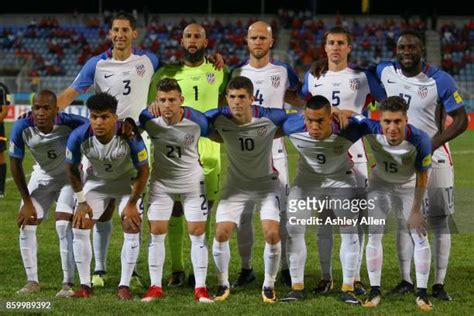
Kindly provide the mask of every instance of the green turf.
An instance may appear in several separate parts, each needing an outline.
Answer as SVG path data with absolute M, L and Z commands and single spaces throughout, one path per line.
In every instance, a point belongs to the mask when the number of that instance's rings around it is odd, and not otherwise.
M 22 287 L 26 281 L 18 244 L 18 231 L 15 221 L 20 200 L 18 192 L 8 172 L 7 197 L 0 200 L 0 313 L 5 312 L 6 301 L 51 301 L 53 312 L 60 314 L 149 314 L 153 313 L 194 314 L 299 314 L 404 314 L 417 312 L 413 296 L 409 295 L 400 299 L 383 299 L 381 305 L 375 310 L 367 310 L 359 306 L 347 306 L 339 301 L 337 292 L 320 298 L 309 293 L 307 301 L 294 304 L 285 304 L 279 303 L 271 306 L 261 303 L 260 288 L 263 277 L 263 245 L 258 217 L 255 218 L 256 238 L 254 254 L 254 264 L 257 274 L 257 281 L 247 288 L 232 293 L 228 301 L 212 305 L 198 305 L 193 300 L 193 292 L 191 288 L 170 289 L 165 287 L 166 298 L 158 302 L 143 304 L 137 299 L 146 291 L 135 292 L 136 301 L 128 302 L 119 302 L 115 297 L 116 287 L 119 281 L 120 265 L 120 251 L 123 239 L 117 215 L 114 219 L 114 226 L 108 260 L 108 280 L 105 288 L 96 290 L 93 297 L 87 300 L 67 300 L 57 299 L 53 296 L 60 288 L 62 277 L 57 237 L 52 214 L 38 229 L 39 248 L 38 252 L 39 276 L 42 287 L 41 293 L 28 298 L 16 295 L 15 291 Z M 446 283 L 447 288 L 455 300 L 449 303 L 433 300 L 435 314 L 446 314 L 469 315 L 474 313 L 474 255 L 471 247 L 474 243 L 474 235 L 467 226 L 461 233 L 453 235 L 451 258 Z M 451 143 L 456 170 L 456 187 L 464 189 L 464 193 L 456 201 L 456 212 L 465 214 L 472 209 L 474 192 L 473 171 L 471 158 L 474 153 L 474 131 L 468 131 Z M 383 289 L 388 290 L 400 280 L 394 244 L 394 233 L 384 237 L 384 262 L 382 278 Z M 306 266 L 306 285 L 308 289 L 314 287 L 319 278 L 319 267 L 314 230 L 307 234 L 308 258 Z M 148 283 L 147 252 L 148 229 L 145 224 L 145 231 L 139 261 L 139 269 Z M 339 260 L 339 239 L 336 235 L 333 256 L 333 268 L 337 289 L 340 285 L 341 275 Z M 239 260 L 237 255 L 235 237 L 231 242 L 231 257 L 230 276 L 231 280 L 236 279 L 239 269 Z M 216 284 L 214 264 L 210 255 L 208 284 L 213 291 Z M 297 155 L 290 145 L 290 178 L 294 178 Z M 279 282 L 277 282 L 277 294 L 280 298 L 289 290 Z M 31 170 L 32 161 L 29 155 L 25 160 L 25 170 Z M 363 283 L 369 284 L 364 262 L 362 270 Z M 169 261 L 166 260 L 164 276 L 168 276 L 170 272 Z M 190 272 L 190 261 L 187 255 L 186 263 Z M 455 221 L 464 222 L 462 216 Z M 224 157 L 223 171 L 227 165 Z M 189 241 L 185 251 L 189 253 Z

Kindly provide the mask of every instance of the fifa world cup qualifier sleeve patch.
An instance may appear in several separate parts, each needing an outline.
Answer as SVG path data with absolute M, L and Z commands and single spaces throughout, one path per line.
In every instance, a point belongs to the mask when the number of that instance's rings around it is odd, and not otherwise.
M 463 100 L 459 93 L 458 89 L 457 92 L 456 90 L 453 94 L 453 96 L 457 104 L 463 103 L 462 102 Z
M 431 165 L 432 161 L 430 153 L 429 155 L 425 156 L 422 161 L 422 165 L 423 167 L 427 167 L 427 166 Z
M 138 154 L 138 158 L 139 162 L 145 161 L 148 158 L 146 149 L 141 150 Z

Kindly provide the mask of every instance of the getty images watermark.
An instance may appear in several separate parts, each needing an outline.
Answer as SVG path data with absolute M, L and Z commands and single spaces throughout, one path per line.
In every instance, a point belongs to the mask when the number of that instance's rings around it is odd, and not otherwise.
M 319 226 L 323 225 L 344 226 L 371 225 L 385 225 L 385 218 L 381 218 L 370 216 L 360 216 L 362 211 L 367 211 L 369 215 L 376 207 L 376 198 L 336 198 L 327 196 L 323 198 L 309 197 L 301 199 L 289 199 L 288 204 L 288 223 L 291 225 L 296 225 L 309 226 L 314 225 Z M 312 216 L 315 212 L 318 216 Z M 330 214 L 324 214 L 330 212 Z

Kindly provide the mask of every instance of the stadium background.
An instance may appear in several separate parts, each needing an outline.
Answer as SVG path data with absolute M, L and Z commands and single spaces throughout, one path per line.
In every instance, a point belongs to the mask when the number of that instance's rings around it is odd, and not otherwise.
M 355 0 L 349 4 L 342 1 L 239 1 L 231 6 L 219 1 L 194 1 L 192 7 L 183 8 L 176 3 L 167 5 L 145 2 L 103 1 L 71 5 L 66 2 L 52 5 L 47 2 L 6 3 L 0 15 L 0 80 L 10 87 L 14 98 L 6 121 L 13 121 L 15 117 L 27 110 L 33 92 L 46 88 L 59 92 L 70 84 L 86 59 L 110 47 L 106 38 L 108 21 L 114 12 L 121 9 L 134 10 L 138 20 L 139 37 L 135 44 L 154 52 L 165 62 L 181 57 L 179 41 L 183 27 L 192 20 L 202 23 L 207 30 L 209 41 L 208 52 L 220 51 L 230 67 L 245 59 L 248 53 L 245 41 L 246 28 L 252 20 L 262 19 L 272 24 L 276 41 L 273 51 L 274 58 L 283 60 L 293 65 L 301 78 L 311 62 L 321 56 L 321 39 L 325 29 L 338 24 L 346 26 L 354 37 L 351 61 L 362 65 L 394 58 L 395 40 L 404 28 L 416 28 L 425 35 L 426 60 L 441 67 L 453 75 L 459 86 L 470 116 L 470 128 L 474 129 L 474 16 L 458 1 L 445 2 L 434 7 L 423 2 L 397 1 L 396 8 L 384 6 L 381 1 L 372 1 L 367 12 L 361 14 L 361 3 Z M 119 250 L 122 243 L 122 235 L 116 217 L 109 258 L 109 279 L 107 287 L 86 302 L 64 302 L 54 298 L 55 290 L 59 287 L 61 275 L 57 239 L 51 218 L 41 225 L 38 235 L 40 280 L 45 290 L 30 300 L 52 301 L 56 312 L 82 312 L 133 313 L 159 311 L 167 312 L 288 313 L 307 311 L 337 313 L 366 313 L 366 310 L 345 306 L 333 295 L 316 299 L 311 294 L 308 301 L 294 305 L 262 306 L 257 292 L 262 278 L 262 240 L 258 237 L 255 246 L 254 259 L 259 281 L 243 291 L 236 292 L 228 303 L 211 306 L 196 306 L 191 299 L 192 291 L 188 289 L 168 289 L 164 302 L 145 306 L 138 302 L 126 303 L 117 301 L 114 296 L 119 273 Z M 450 264 L 446 284 L 449 291 L 456 299 L 450 303 L 435 302 L 435 312 L 466 314 L 472 314 L 474 294 L 472 261 L 474 256 L 469 250 L 474 241 L 470 225 L 473 221 L 467 211 L 472 207 L 474 182 L 470 158 L 473 153 L 474 133 L 471 129 L 451 143 L 456 170 L 456 222 L 459 233 L 454 235 Z M 24 273 L 18 247 L 15 219 L 20 198 L 9 173 L 7 175 L 7 197 L 0 200 L 0 312 L 6 300 L 27 300 L 12 294 L 23 285 Z M 399 280 L 393 235 L 387 235 L 384 240 L 384 260 L 383 285 L 388 289 Z M 313 231 L 308 235 L 307 288 L 313 287 L 320 278 Z M 415 311 L 414 298 L 406 297 L 399 300 L 385 300 L 376 313 L 402 313 Z M 145 233 L 139 263 L 141 273 L 147 280 L 146 237 Z M 88 95 L 83 95 L 66 111 L 87 115 L 82 105 Z M 239 261 L 233 239 L 231 277 L 235 278 L 238 271 Z M 334 250 L 334 268 L 336 280 L 341 280 L 337 246 Z M 290 147 L 290 180 L 295 174 L 296 152 Z M 214 265 L 210 259 L 209 282 L 211 289 L 215 284 Z M 25 161 L 25 170 L 31 170 L 32 160 L 29 156 Z M 280 298 L 288 290 L 279 283 L 278 292 Z M 363 280 L 368 284 L 367 273 L 362 269 Z M 255 222 L 257 236 L 260 232 L 257 216 Z M 165 276 L 169 275 L 169 266 L 166 266 Z M 11 123 L 7 123 L 7 130 L 11 129 Z

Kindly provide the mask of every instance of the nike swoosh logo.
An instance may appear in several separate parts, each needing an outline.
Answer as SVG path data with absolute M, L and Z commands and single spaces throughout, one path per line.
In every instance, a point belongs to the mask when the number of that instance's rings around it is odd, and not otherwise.
M 203 213 L 203 217 L 204 216 L 208 215 L 207 211 L 206 213 Z
M 311 147 L 297 145 L 297 148 L 309 148 Z
M 201 245 L 200 247 L 201 249 L 205 247 L 205 245 Z
M 131 246 L 131 249 L 134 249 L 138 247 L 138 245 L 136 246 Z
M 230 132 L 233 130 L 228 129 L 224 129 L 223 127 L 222 132 Z
M 395 81 L 387 80 L 387 83 L 397 83 Z
M 315 88 L 323 85 L 324 84 L 315 84 L 314 86 Z
M 104 78 L 106 79 L 112 76 L 114 76 L 114 74 L 104 74 Z

